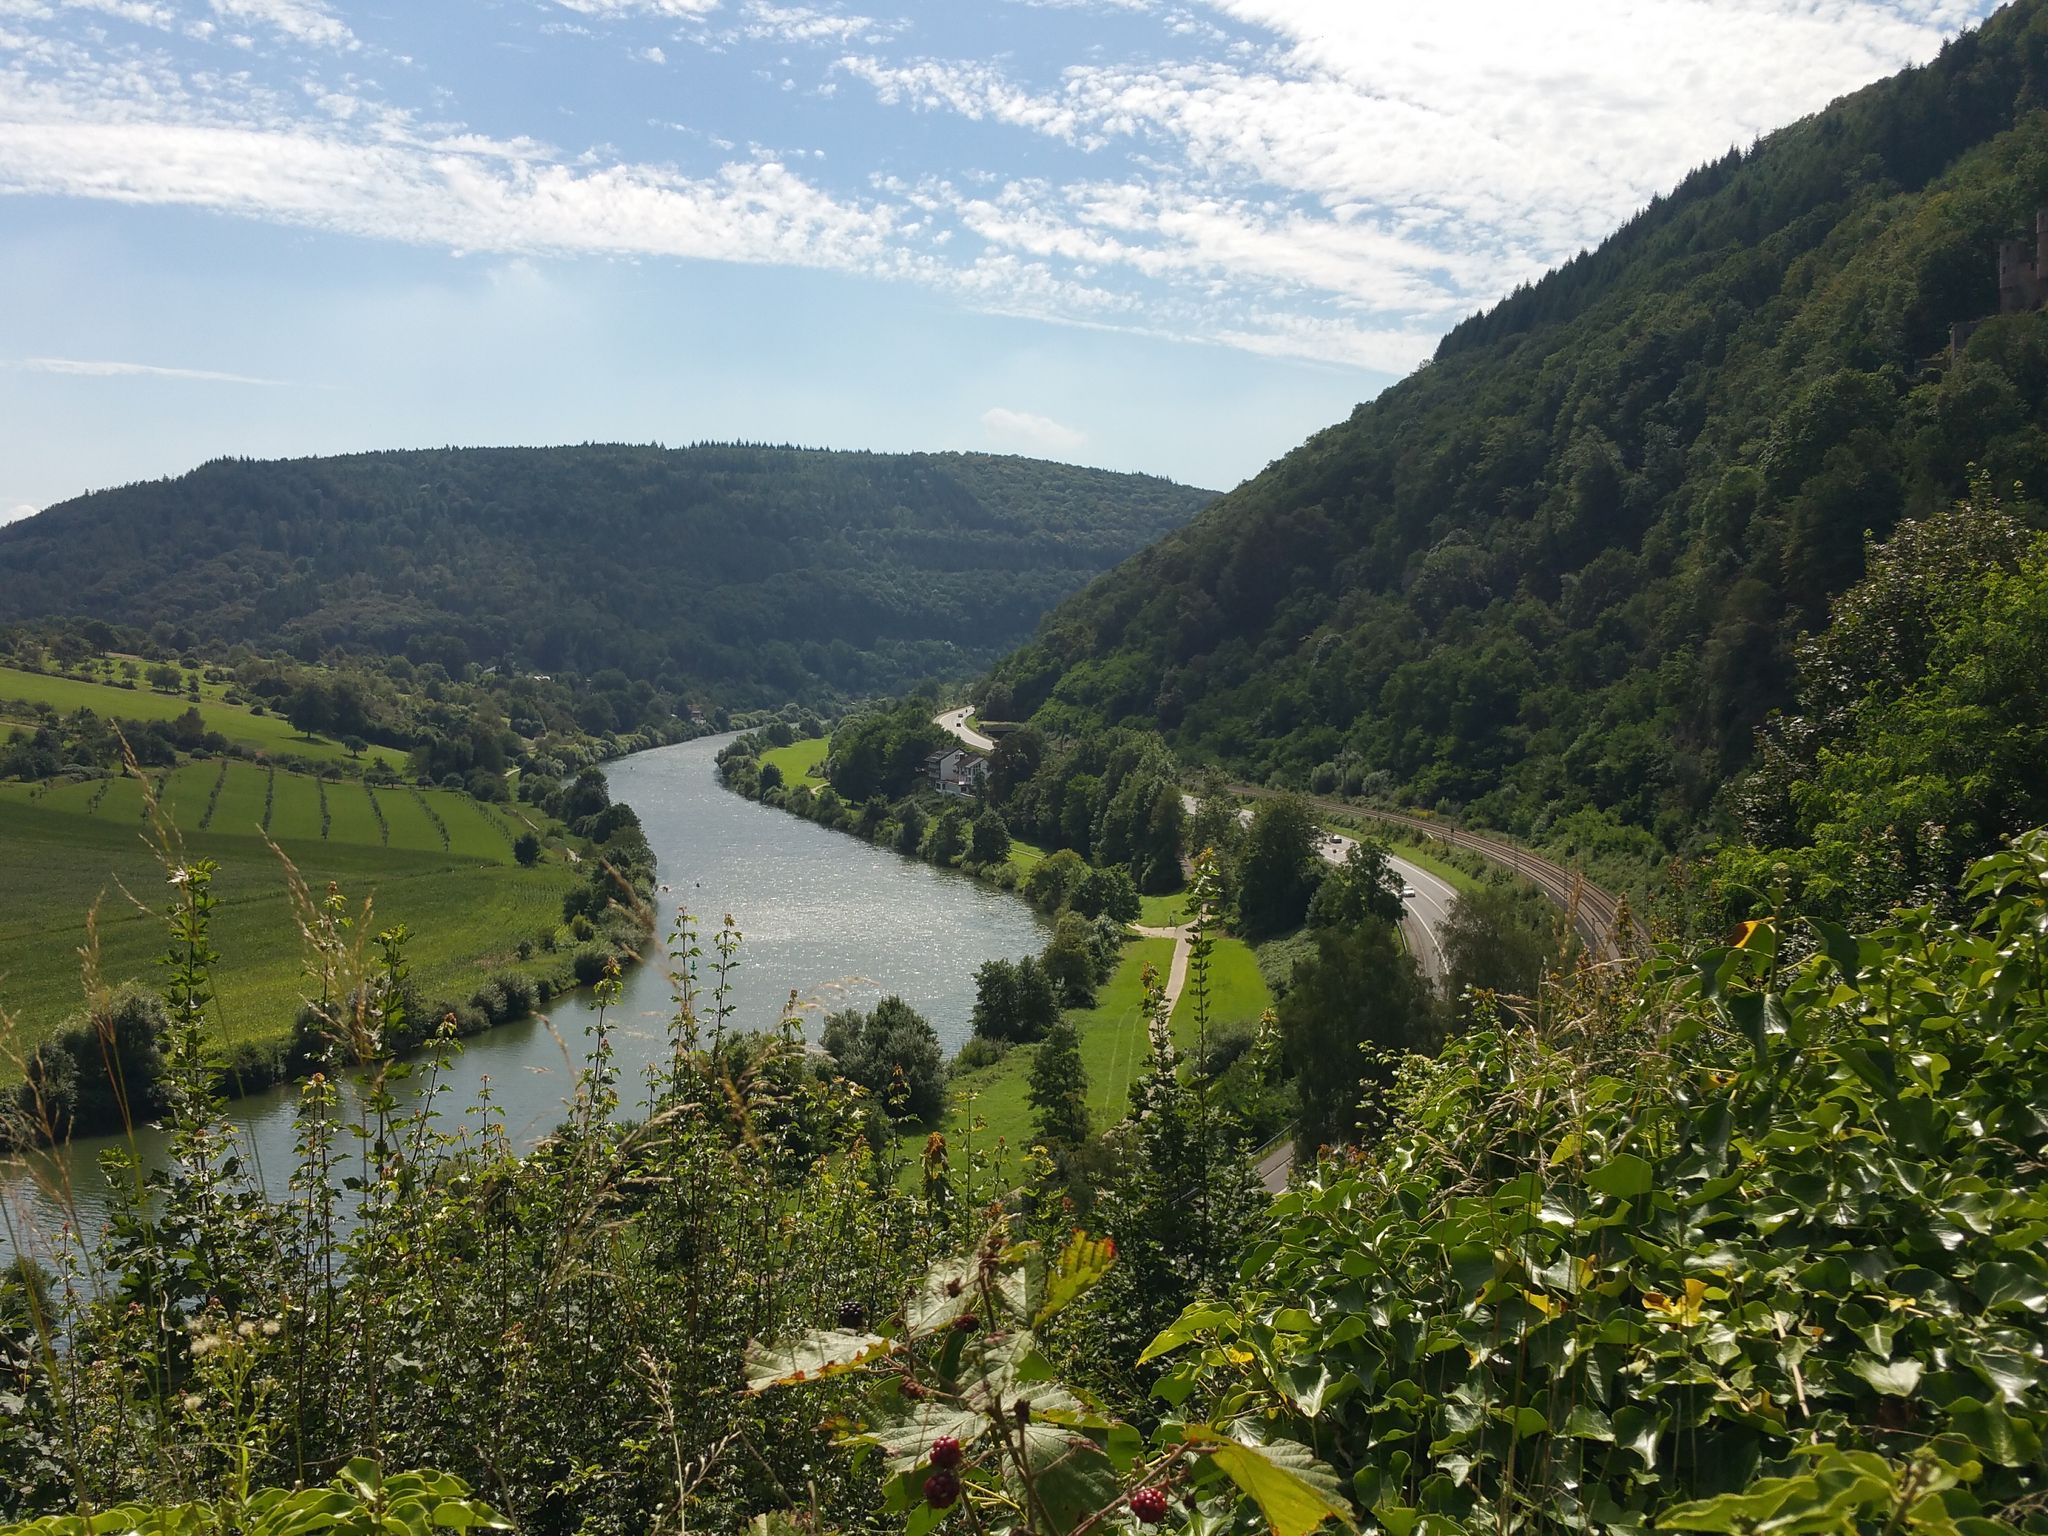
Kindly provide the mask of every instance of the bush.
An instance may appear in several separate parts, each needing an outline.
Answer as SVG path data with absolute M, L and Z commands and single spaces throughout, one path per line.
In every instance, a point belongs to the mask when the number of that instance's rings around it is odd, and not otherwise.
M 484 1014 L 492 1025 L 503 1023 L 511 1017 L 509 1000 L 503 989 L 493 981 L 486 981 L 471 996 L 470 1005 Z
M 572 959 L 572 972 L 579 986 L 591 986 L 603 978 L 612 955 L 608 948 L 593 944 L 586 944 L 577 950 Z
M 492 982 L 507 999 L 507 1020 L 517 1020 L 528 1016 L 534 1012 L 539 1002 L 538 987 L 532 978 L 518 972 L 503 972 L 493 977 Z
M 996 1064 L 1006 1057 L 1011 1048 L 1009 1042 L 984 1036 L 973 1036 L 963 1044 L 953 1061 L 951 1069 L 954 1074 L 963 1074 Z

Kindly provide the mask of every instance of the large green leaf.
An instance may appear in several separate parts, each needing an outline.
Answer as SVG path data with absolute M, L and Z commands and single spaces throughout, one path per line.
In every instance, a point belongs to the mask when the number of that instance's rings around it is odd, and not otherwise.
M 1189 1440 L 1208 1449 L 1215 1463 L 1239 1489 L 1257 1504 L 1275 1536 L 1308 1536 L 1332 1519 L 1355 1531 L 1355 1520 L 1341 1493 L 1341 1484 L 1334 1473 L 1316 1461 L 1306 1448 L 1285 1441 L 1255 1446 L 1198 1427 L 1189 1431 Z
M 810 1333 L 785 1346 L 771 1348 L 756 1341 L 746 1351 L 747 1388 L 752 1393 L 850 1372 L 891 1352 L 891 1341 L 872 1333 L 824 1330 Z
M 1139 1356 L 1139 1364 L 1147 1362 L 1190 1341 L 1203 1333 L 1215 1331 L 1234 1335 L 1238 1330 L 1238 1315 L 1234 1309 L 1218 1303 L 1196 1303 L 1185 1308 L 1179 1318 L 1158 1334 Z
M 1043 1297 L 1032 1321 L 1033 1328 L 1041 1327 L 1055 1315 L 1083 1295 L 1106 1275 L 1114 1263 L 1116 1250 L 1113 1240 L 1106 1237 L 1094 1239 L 1077 1229 L 1047 1274 Z

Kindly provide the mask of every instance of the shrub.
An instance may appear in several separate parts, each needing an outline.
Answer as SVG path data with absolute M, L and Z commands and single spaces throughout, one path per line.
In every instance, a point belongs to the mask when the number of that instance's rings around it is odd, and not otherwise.
M 951 1071 L 957 1074 L 970 1072 L 999 1063 L 1010 1052 L 1010 1042 L 983 1036 L 973 1036 L 963 1044 L 953 1061 Z
M 576 951 L 572 959 L 572 970 L 578 985 L 591 986 L 603 978 L 608 964 L 612 958 L 611 952 L 602 945 L 586 944 Z

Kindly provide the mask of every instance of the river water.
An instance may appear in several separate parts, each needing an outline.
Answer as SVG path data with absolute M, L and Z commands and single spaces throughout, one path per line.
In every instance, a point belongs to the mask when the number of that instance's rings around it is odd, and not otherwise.
M 714 759 L 726 736 L 634 754 L 606 770 L 614 798 L 634 806 L 657 857 L 665 907 L 658 945 L 682 904 L 699 920 L 708 962 L 712 933 L 729 913 L 745 938 L 732 979 L 733 1029 L 774 1029 L 795 990 L 813 1036 L 822 1013 L 897 992 L 932 1023 L 949 1055 L 968 1037 L 975 967 L 984 959 L 1034 953 L 1046 940 L 1045 923 L 1020 898 L 731 795 L 716 784 Z M 558 1122 L 596 1012 L 590 999 L 580 996 L 559 1001 L 548 1018 L 504 1026 L 464 1041 L 439 1101 L 450 1118 L 466 1113 L 487 1081 L 496 1116 L 520 1144 L 529 1144 Z M 74 1208 L 83 1224 L 95 1227 L 106 1206 L 98 1155 L 116 1141 L 105 1137 L 0 1165 L 0 1251 L 61 1231 Z M 635 1103 L 640 1066 L 664 1055 L 672 1007 L 667 967 L 659 958 L 630 972 L 614 1023 L 623 1099 Z M 296 1091 L 287 1087 L 231 1104 L 245 1160 L 276 1193 L 293 1165 Z M 145 1161 L 161 1154 L 161 1136 L 144 1129 L 136 1145 Z

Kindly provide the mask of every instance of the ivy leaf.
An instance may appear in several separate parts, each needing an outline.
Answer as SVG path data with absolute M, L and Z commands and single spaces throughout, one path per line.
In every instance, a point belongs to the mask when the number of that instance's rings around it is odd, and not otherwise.
M 777 1387 L 843 1374 L 890 1353 L 890 1341 L 873 1333 L 821 1330 L 806 1335 L 788 1345 L 773 1349 L 753 1341 L 746 1351 L 747 1391 L 756 1393 Z
M 1354 1531 L 1357 1527 L 1350 1511 L 1341 1501 L 1340 1484 L 1331 1471 L 1315 1461 L 1305 1448 L 1284 1441 L 1256 1447 L 1201 1428 L 1190 1428 L 1189 1442 L 1210 1447 L 1214 1463 L 1258 1506 L 1275 1536 L 1307 1536 L 1333 1518 Z
M 1986 1403 L 1974 1398 L 1963 1397 L 1949 1404 L 1949 1427 L 1969 1441 L 1975 1452 L 1992 1461 L 2004 1466 L 2024 1466 L 2041 1454 L 2041 1436 L 2030 1424 L 2009 1416 L 1998 1402 Z
M 1620 1153 L 1609 1158 L 1586 1176 L 1586 1183 L 1595 1191 L 1618 1198 L 1638 1198 L 1649 1193 L 1654 1186 L 1654 1170 L 1648 1162 L 1634 1154 Z
M 1850 1369 L 1880 1394 L 1903 1397 L 1911 1396 L 1917 1389 L 1924 1370 L 1922 1363 L 1916 1360 L 1908 1359 L 1888 1363 L 1869 1357 L 1861 1357 L 1851 1363 Z
M 1113 1265 L 1116 1251 L 1113 1238 L 1094 1238 L 1076 1229 L 1047 1276 L 1042 1300 L 1033 1318 L 1033 1327 L 1038 1328 L 1097 1284 Z

